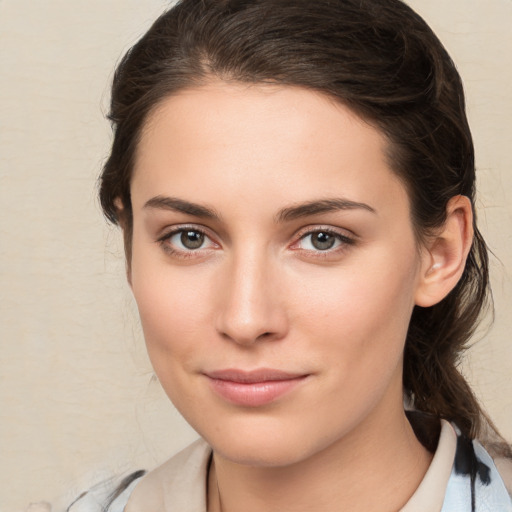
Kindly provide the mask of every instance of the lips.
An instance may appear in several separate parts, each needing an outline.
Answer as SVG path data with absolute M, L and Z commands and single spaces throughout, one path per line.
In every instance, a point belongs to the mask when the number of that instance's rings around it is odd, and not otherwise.
M 263 368 L 251 371 L 246 371 L 235 369 L 227 369 L 205 373 L 213 392 L 225 400 L 236 405 L 250 407 L 259 407 L 275 401 L 279 398 L 288 393 L 305 381 L 309 375 L 285 372 L 280 370 Z

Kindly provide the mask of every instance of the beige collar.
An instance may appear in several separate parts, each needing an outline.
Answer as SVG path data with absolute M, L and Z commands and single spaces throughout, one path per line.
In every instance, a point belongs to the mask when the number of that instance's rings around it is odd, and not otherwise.
M 125 512 L 206 512 L 207 478 L 208 467 L 212 451 L 205 441 L 200 439 L 145 476 L 135 488 L 126 505 Z M 424 478 L 415 493 L 400 512 L 437 512 L 441 511 L 447 486 L 454 460 L 456 448 L 456 434 L 449 422 L 443 421 L 437 450 Z
M 447 487 L 455 457 L 457 441 L 457 435 L 453 427 L 449 422 L 442 420 L 440 436 L 437 448 L 431 463 L 421 483 L 413 495 L 400 512 L 441 512 Z
M 147 474 L 134 489 L 125 508 L 125 512 L 206 512 L 207 478 L 208 466 L 212 451 L 205 441 L 199 439 L 159 467 Z

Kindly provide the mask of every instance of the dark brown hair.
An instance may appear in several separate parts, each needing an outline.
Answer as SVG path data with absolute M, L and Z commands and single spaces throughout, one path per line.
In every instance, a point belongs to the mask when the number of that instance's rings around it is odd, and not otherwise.
M 144 123 L 150 113 L 167 97 L 185 88 L 203 84 L 214 79 L 251 83 L 268 83 L 298 86 L 321 92 L 346 105 L 385 134 L 389 142 L 388 155 L 391 167 L 408 189 L 413 222 L 419 240 L 444 224 L 448 200 L 459 193 L 475 200 L 475 174 L 473 142 L 466 118 L 463 88 L 459 74 L 443 46 L 422 18 L 400 0 L 182 0 L 158 19 L 144 36 L 125 56 L 118 67 L 113 80 L 110 117 L 114 130 L 113 146 L 101 177 L 100 201 L 107 218 L 123 224 L 128 262 L 130 257 L 132 220 L 130 183 L 137 146 Z M 417 409 L 455 422 L 464 434 L 472 438 L 480 434 L 485 417 L 469 385 L 458 370 L 459 361 L 476 326 L 481 311 L 488 299 L 488 257 L 485 243 L 475 224 L 475 236 L 462 278 L 452 292 L 434 307 L 414 309 L 406 342 L 403 380 L 405 392 Z M 118 209 L 116 199 L 121 201 L 123 208 Z

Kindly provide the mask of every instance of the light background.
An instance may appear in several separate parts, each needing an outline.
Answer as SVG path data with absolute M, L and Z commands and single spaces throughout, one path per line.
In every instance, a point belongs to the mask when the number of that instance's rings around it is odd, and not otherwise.
M 31 501 L 49 501 L 57 512 L 83 489 L 108 475 L 142 467 L 153 467 L 196 437 L 170 405 L 154 379 L 146 356 L 135 309 L 125 280 L 120 234 L 103 221 L 95 194 L 95 182 L 110 143 L 110 129 L 103 116 L 108 102 L 108 85 L 116 61 L 168 4 L 161 0 L 0 0 L 0 489 L 0 512 L 22 512 Z M 466 83 L 470 119 L 476 143 L 480 193 L 478 205 L 481 225 L 495 256 L 492 267 L 496 310 L 495 326 L 472 350 L 465 369 L 488 410 L 508 439 L 512 439 L 512 349 L 509 341 L 512 330 L 512 126 L 512 34 L 512 0 L 410 0 L 410 4 L 430 22 L 455 59 Z

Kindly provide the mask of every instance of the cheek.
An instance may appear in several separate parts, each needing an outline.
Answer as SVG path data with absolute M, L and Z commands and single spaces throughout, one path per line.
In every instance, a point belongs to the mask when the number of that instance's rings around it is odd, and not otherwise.
M 194 347 L 188 342 L 192 338 L 200 338 L 202 327 L 205 323 L 199 319 L 204 315 L 200 302 L 197 298 L 197 292 L 183 291 L 178 281 L 159 278 L 157 281 L 146 280 L 142 285 L 133 287 L 133 292 L 137 303 L 147 345 L 149 350 L 165 351 L 170 354 L 192 351 Z
M 193 303 L 187 293 L 180 293 L 180 283 L 161 278 L 154 281 L 148 279 L 133 287 L 133 291 L 138 307 L 147 350 L 154 372 L 170 400 L 182 413 L 187 411 L 197 400 L 197 391 L 190 379 L 197 369 L 198 355 L 202 353 L 203 347 L 199 341 L 207 339 L 197 318 L 199 314 L 197 300 Z
M 296 301 L 297 320 L 306 338 L 312 340 L 311 348 L 312 354 L 320 358 L 331 357 L 337 364 L 332 366 L 332 379 L 344 378 L 361 386 L 374 386 L 379 381 L 385 381 L 401 362 L 405 340 L 414 302 L 416 260 L 414 256 L 397 258 L 384 253 L 373 261 L 373 265 L 362 264 L 341 273 L 329 281 L 328 287 L 325 280 L 311 281 L 301 288 L 300 296 L 295 295 Z
M 319 328 L 324 328 L 328 331 L 371 329 L 377 326 L 393 329 L 408 323 L 414 302 L 417 261 L 412 257 L 395 258 L 384 250 L 371 259 L 358 258 L 355 264 L 343 269 L 316 277 L 310 274 L 300 287 L 295 287 L 288 293 L 295 303 L 294 307 L 298 310 L 298 318 L 307 318 Z
M 189 369 L 193 363 L 194 354 L 199 350 L 198 343 L 206 343 L 209 337 L 205 330 L 209 313 L 204 308 L 210 301 L 209 280 L 202 275 L 200 270 L 191 267 L 173 268 L 165 262 L 166 256 L 147 251 L 139 250 L 135 241 L 131 267 L 132 289 L 137 304 L 149 355 L 158 377 L 163 380 L 176 376 L 180 366 Z

